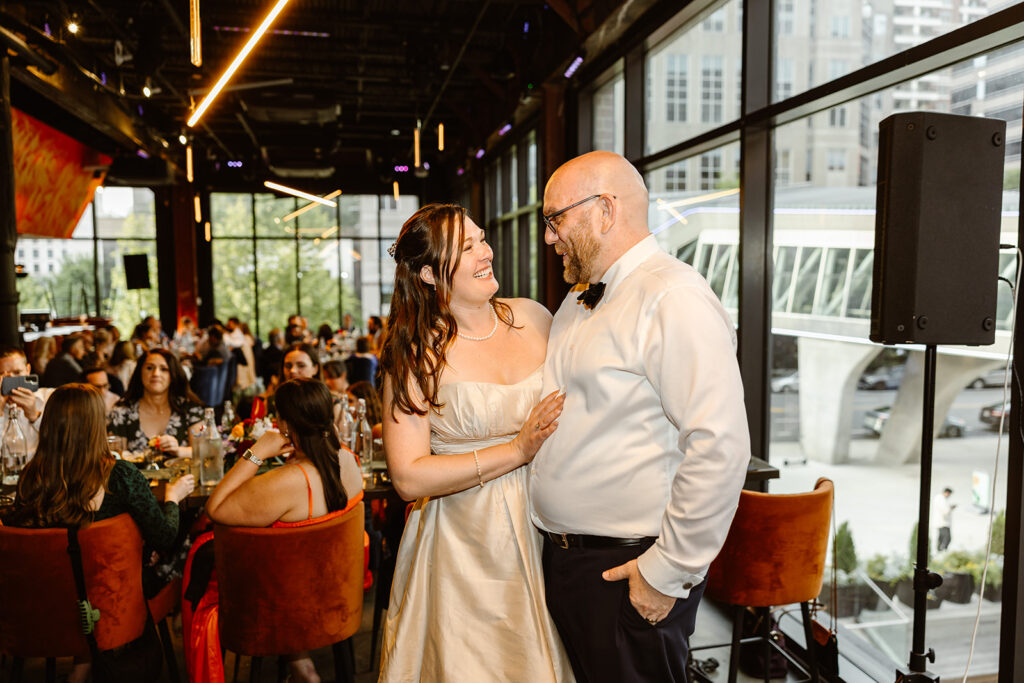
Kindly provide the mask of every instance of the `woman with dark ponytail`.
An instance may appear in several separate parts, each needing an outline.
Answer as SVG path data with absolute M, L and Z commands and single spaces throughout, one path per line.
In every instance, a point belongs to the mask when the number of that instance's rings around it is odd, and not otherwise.
M 362 497 L 362 476 L 357 462 L 350 451 L 343 450 L 334 425 L 333 403 L 328 387 L 317 379 L 298 378 L 283 382 L 275 392 L 279 430 L 268 430 L 236 463 L 213 492 L 205 506 L 210 519 L 222 524 L 251 527 L 308 525 L 322 521 Z M 312 660 L 306 652 L 289 656 L 292 681 L 318 680 Z M 256 477 L 261 462 L 279 455 L 286 455 L 288 464 Z
M 539 401 L 541 374 L 551 316 L 539 303 L 526 299 L 499 299 L 492 267 L 493 253 L 481 230 L 459 206 L 434 204 L 419 209 L 404 225 L 391 251 L 396 263 L 395 285 L 381 356 L 383 383 L 383 432 L 389 471 L 398 494 L 415 502 L 400 545 L 382 649 L 381 681 L 573 680 L 570 665 L 545 606 L 540 538 L 531 521 L 526 495 L 529 462 L 556 427 L 564 397 L 554 393 Z

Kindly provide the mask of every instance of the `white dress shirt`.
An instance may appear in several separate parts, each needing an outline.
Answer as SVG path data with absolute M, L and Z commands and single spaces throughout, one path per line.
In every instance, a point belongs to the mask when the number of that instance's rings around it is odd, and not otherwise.
M 542 446 L 531 466 L 531 494 L 534 524 L 547 531 L 628 538 L 657 537 L 656 543 L 638 558 L 640 572 L 653 587 L 667 595 L 684 598 L 701 580 L 724 542 L 736 508 L 751 453 L 740 376 L 735 355 L 736 338 L 732 322 L 705 280 L 693 268 L 663 252 L 651 235 L 622 255 L 604 274 L 605 296 L 592 311 L 585 308 L 571 291 L 553 318 L 545 364 L 543 396 L 558 388 L 568 392 L 557 430 Z

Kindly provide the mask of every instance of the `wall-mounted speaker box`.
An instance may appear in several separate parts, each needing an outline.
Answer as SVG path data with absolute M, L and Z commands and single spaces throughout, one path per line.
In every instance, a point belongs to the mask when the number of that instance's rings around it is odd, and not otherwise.
M 928 112 L 909 112 L 891 115 L 880 123 L 870 340 L 885 344 L 911 343 L 926 344 L 985 345 L 994 343 L 995 331 L 1006 122 L 994 119 Z
M 123 258 L 126 280 L 126 285 L 128 290 L 141 289 L 150 289 L 150 284 L 147 254 L 124 254 Z

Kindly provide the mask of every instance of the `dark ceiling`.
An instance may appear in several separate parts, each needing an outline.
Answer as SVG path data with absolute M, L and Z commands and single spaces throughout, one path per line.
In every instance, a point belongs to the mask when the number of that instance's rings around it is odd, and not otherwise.
M 178 134 L 193 135 L 209 180 L 220 178 L 213 184 L 254 183 L 273 176 L 322 188 L 360 181 L 389 182 L 395 165 L 412 164 L 413 129 L 422 121 L 424 158 L 440 170 L 456 168 L 573 56 L 591 30 L 618 3 L 577 0 L 518 2 L 499 0 L 292 0 L 194 131 L 186 130 L 185 120 L 204 89 L 210 87 L 272 5 L 274 0 L 200 0 L 203 66 L 195 69 L 189 62 L 189 3 L 185 0 L 100 0 L 55 2 L 0 2 L 0 23 L 58 62 L 66 75 L 57 86 L 32 83 L 34 76 L 15 60 L 13 104 L 52 120 L 70 111 L 74 120 L 60 126 L 100 134 L 95 144 L 134 156 L 133 141 L 181 167 L 184 160 Z M 436 125 L 445 124 L 445 152 L 437 151 Z M 82 28 L 75 36 L 66 32 L 67 21 L 74 18 Z M 82 93 L 90 90 L 93 100 L 83 113 Z M 154 93 L 147 99 L 141 92 L 148 81 Z M 64 111 L 41 111 L 55 101 Z

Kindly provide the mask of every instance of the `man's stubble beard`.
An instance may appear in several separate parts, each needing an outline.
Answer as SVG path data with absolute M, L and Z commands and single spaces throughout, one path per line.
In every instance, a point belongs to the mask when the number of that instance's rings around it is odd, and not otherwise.
M 566 282 L 571 285 L 588 283 L 592 274 L 593 264 L 600 251 L 600 244 L 590 231 L 589 220 L 585 218 L 576 224 L 567 237 L 567 259 L 564 268 L 563 276 Z

